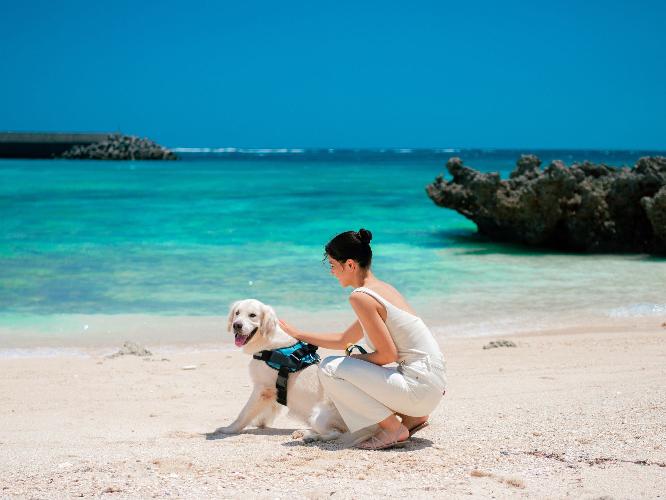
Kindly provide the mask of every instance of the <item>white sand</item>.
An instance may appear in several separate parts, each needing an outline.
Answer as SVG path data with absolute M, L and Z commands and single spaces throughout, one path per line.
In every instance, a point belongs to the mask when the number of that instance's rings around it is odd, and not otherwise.
M 335 443 L 307 445 L 291 438 L 292 431 L 302 425 L 284 416 L 277 419 L 274 429 L 249 429 L 241 435 L 205 437 L 207 433 L 233 420 L 251 391 L 246 369 L 247 357 L 219 342 L 220 350 L 171 350 L 147 345 L 155 353 L 150 360 L 129 356 L 115 359 L 92 356 L 0 359 L 0 497 L 225 497 L 257 497 L 358 498 L 392 496 L 408 498 L 478 496 L 483 498 L 512 496 L 598 498 L 663 497 L 666 486 L 666 328 L 661 326 L 666 317 L 596 329 L 587 328 L 511 337 L 518 347 L 482 350 L 483 345 L 496 338 L 450 339 L 441 342 L 448 361 L 449 385 L 447 395 L 431 419 L 431 426 L 415 436 L 405 449 L 374 452 L 346 449 Z M 181 369 L 196 364 L 194 371 Z

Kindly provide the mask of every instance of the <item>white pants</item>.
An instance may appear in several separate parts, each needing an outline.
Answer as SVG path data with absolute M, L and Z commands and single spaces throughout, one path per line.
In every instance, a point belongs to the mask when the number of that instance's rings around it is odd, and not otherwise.
M 441 399 L 444 386 L 444 374 L 438 370 L 434 370 L 426 363 L 417 362 L 403 367 L 385 367 L 355 358 L 342 356 L 329 356 L 322 361 L 319 368 L 319 377 L 326 394 L 333 402 L 352 433 L 377 423 L 396 413 L 417 417 L 429 415 L 436 407 Z

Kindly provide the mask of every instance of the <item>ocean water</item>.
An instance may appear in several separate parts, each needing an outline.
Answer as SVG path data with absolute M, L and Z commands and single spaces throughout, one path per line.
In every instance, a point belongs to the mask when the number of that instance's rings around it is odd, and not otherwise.
M 445 171 L 446 158 L 460 155 L 467 165 L 508 176 L 520 152 L 472 150 L 390 151 L 237 151 L 187 153 L 177 162 L 131 162 L 0 160 L 0 327 L 6 339 L 27 330 L 49 339 L 55 319 L 117 315 L 125 317 L 224 317 L 232 301 L 252 296 L 293 314 L 348 316 L 347 290 L 343 290 L 322 261 L 325 242 L 341 231 L 364 227 L 373 231 L 374 272 L 396 286 L 440 335 L 475 335 L 550 327 L 570 321 L 666 315 L 666 260 L 644 255 L 594 255 L 562 254 L 488 242 L 476 235 L 474 224 L 455 212 L 435 206 L 425 193 L 425 186 Z M 545 151 L 537 153 L 545 163 L 557 158 L 569 163 L 586 159 L 613 165 L 630 165 L 649 152 Z M 77 335 L 86 335 L 78 324 Z

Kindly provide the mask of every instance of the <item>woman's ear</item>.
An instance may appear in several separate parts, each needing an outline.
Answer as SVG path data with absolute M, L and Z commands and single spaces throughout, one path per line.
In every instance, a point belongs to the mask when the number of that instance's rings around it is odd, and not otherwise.
M 227 331 L 231 333 L 232 325 L 233 323 L 236 310 L 241 301 L 235 301 L 230 307 L 230 311 L 228 316 Z
M 277 315 L 272 307 L 265 304 L 263 304 L 263 310 L 262 319 L 260 325 L 260 329 L 263 334 L 271 333 L 277 328 L 278 322 Z

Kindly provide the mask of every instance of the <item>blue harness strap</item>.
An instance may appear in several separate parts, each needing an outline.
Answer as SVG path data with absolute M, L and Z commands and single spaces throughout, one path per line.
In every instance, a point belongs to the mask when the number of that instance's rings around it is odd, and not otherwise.
M 261 351 L 253 355 L 253 358 L 266 362 L 268 366 L 278 371 L 277 381 L 276 379 L 277 399 L 278 403 L 286 406 L 287 402 L 287 385 L 289 374 L 299 371 L 314 364 L 318 364 L 320 360 L 319 355 L 315 352 L 319 347 L 299 340 L 295 345 L 277 349 Z

